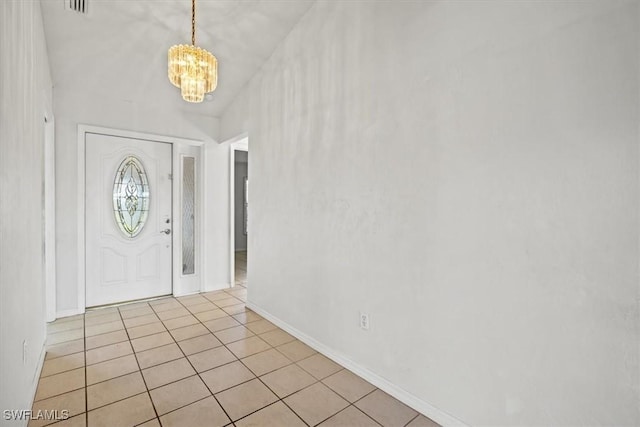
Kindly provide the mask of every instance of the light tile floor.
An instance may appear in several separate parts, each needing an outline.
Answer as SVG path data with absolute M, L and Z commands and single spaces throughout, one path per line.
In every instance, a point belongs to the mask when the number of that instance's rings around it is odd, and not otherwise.
M 436 424 L 311 348 L 245 307 L 246 295 L 246 270 L 240 265 L 236 273 L 237 285 L 231 289 L 176 298 L 171 297 L 88 311 L 83 315 L 60 319 L 48 325 L 48 349 L 32 410 L 68 410 L 70 418 L 60 422 L 56 426 L 230 426 L 387 426 L 432 427 Z M 44 420 L 31 420 L 30 426 L 48 425 Z

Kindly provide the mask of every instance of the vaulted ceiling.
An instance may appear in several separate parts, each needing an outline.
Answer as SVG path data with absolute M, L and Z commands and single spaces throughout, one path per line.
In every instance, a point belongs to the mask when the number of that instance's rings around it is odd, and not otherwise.
M 189 44 L 191 36 L 191 0 L 86 0 L 88 14 L 81 14 L 65 8 L 65 0 L 41 0 L 46 38 L 53 82 L 55 90 L 74 90 L 136 103 L 186 103 L 181 99 L 179 89 L 171 85 L 167 77 L 167 49 L 175 44 Z M 276 47 L 311 6 L 314 0 L 198 0 L 196 4 L 196 44 L 217 56 L 219 67 L 218 88 L 202 103 L 181 106 L 199 114 L 218 116 L 270 56 Z

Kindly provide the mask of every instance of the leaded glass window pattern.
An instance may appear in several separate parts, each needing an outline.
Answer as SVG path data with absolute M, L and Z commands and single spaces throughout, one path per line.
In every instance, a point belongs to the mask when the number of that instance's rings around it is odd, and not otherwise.
M 182 270 L 183 275 L 195 274 L 195 157 L 183 157 L 183 181 L 182 204 L 182 261 L 183 265 Z
M 248 189 L 249 191 L 248 182 L 248 177 L 244 177 L 243 208 L 243 231 L 244 235 L 248 235 Z
M 119 166 L 114 180 L 113 193 L 113 204 L 115 220 L 119 228 L 127 238 L 132 238 L 136 236 L 141 232 L 148 217 L 150 195 L 148 181 L 146 172 L 141 162 L 137 157 L 130 155 L 125 158 Z

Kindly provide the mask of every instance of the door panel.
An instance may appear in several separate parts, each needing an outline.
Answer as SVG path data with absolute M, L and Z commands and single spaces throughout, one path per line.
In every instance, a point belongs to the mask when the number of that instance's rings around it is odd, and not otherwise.
M 162 231 L 171 230 L 172 188 L 171 180 L 172 154 L 172 144 L 116 136 L 86 133 L 85 213 L 86 239 L 86 303 L 87 307 L 170 294 L 172 293 L 172 235 Z M 140 232 L 133 237 L 123 232 L 115 220 L 113 191 L 118 168 L 127 156 L 135 156 L 140 162 L 146 174 L 149 193 L 148 216 Z M 133 211 L 142 204 L 141 190 L 132 183 L 132 187 L 125 188 L 127 207 Z

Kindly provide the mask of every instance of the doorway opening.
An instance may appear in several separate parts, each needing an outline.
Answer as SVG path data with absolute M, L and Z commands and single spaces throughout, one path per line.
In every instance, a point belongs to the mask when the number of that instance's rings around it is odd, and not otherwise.
M 231 197 L 231 251 L 232 269 L 231 286 L 236 286 L 247 287 L 247 265 L 249 256 L 248 252 L 249 222 L 249 187 L 250 185 L 249 174 L 248 144 L 246 138 L 231 145 L 230 183 L 231 183 L 230 193 Z
M 200 291 L 203 283 L 202 264 L 203 255 L 200 233 L 203 227 L 203 209 L 202 196 L 207 193 L 203 185 L 204 167 L 200 157 L 203 141 L 85 125 L 78 125 L 78 175 L 84 177 L 77 182 L 78 206 L 78 302 L 77 307 L 64 315 L 84 313 L 85 308 L 164 295 L 182 296 Z M 124 181 L 116 179 L 121 175 L 117 171 L 124 171 Z M 127 157 L 135 157 L 138 161 L 128 161 Z M 145 209 L 148 214 L 142 222 Z

